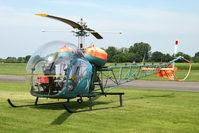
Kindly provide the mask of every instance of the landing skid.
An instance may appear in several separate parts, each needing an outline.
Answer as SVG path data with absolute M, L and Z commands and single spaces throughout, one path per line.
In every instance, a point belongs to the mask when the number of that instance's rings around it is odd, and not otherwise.
M 26 107 L 33 106 L 46 105 L 60 104 L 66 103 L 67 102 L 63 102 L 49 103 L 37 104 L 39 97 L 37 97 L 34 104 L 26 105 L 18 105 L 18 106 L 13 104 L 10 99 L 8 99 L 8 103 L 12 106 L 10 107 Z M 70 100 L 66 101 L 69 102 L 69 101 Z
M 81 100 L 83 96 L 84 97 L 88 97 L 89 99 L 89 108 L 90 109 L 86 110 L 72 111 L 72 110 L 68 108 L 65 104 L 70 101 L 69 100 L 69 99 L 65 102 L 48 103 L 41 104 L 37 104 L 38 102 L 39 97 L 37 97 L 34 104 L 26 105 L 15 105 L 10 101 L 12 100 L 8 99 L 8 103 L 12 106 L 11 107 L 17 108 L 15 107 L 28 107 L 33 106 L 46 105 L 61 104 L 62 104 L 66 111 L 70 113 L 86 112 L 88 111 L 101 110 L 113 108 L 118 108 L 123 106 L 122 103 L 122 95 L 124 95 L 124 93 L 103 93 L 99 95 L 106 95 L 104 96 L 111 95 L 119 95 L 120 106 L 119 104 L 119 106 L 111 107 L 100 108 L 94 109 L 92 107 L 92 97 L 94 97 L 97 95 L 79 95 L 78 98 L 79 96 Z
M 88 95 L 80 96 L 80 98 L 83 97 L 88 97 L 89 99 L 89 109 L 87 110 L 71 111 L 73 110 L 69 109 L 64 103 L 63 105 L 67 112 L 68 111 L 70 113 L 86 112 L 88 111 L 101 110 L 113 108 L 118 108 L 123 106 L 122 103 L 122 95 L 124 95 L 124 93 L 103 93 L 100 95 L 106 95 L 104 96 L 109 95 L 119 95 L 120 106 L 119 104 L 119 106 L 111 107 L 100 108 L 94 109 L 92 107 L 92 97 L 95 97 L 95 95 Z

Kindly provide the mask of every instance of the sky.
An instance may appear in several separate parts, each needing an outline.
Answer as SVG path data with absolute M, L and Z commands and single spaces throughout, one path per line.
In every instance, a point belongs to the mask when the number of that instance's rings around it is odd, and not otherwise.
M 70 33 L 72 27 L 56 20 L 34 15 L 34 14 L 41 13 L 62 17 L 77 22 L 82 18 L 87 24 L 89 28 L 99 31 L 122 32 L 122 34 L 101 34 L 104 39 L 100 40 L 95 39 L 92 35 L 86 38 L 86 46 L 94 45 L 98 47 L 108 48 L 110 46 L 114 46 L 118 48 L 124 47 L 128 48 L 135 43 L 140 42 L 145 42 L 150 44 L 152 48 L 152 52 L 159 51 L 166 53 L 172 54 L 174 50 L 175 40 L 179 39 L 179 46 L 178 50 L 192 56 L 197 52 L 199 52 L 199 7 L 198 9 L 199 1 L 197 0 L 122 0 L 0 0 L 0 58 L 6 58 L 10 56 L 19 57 L 33 54 L 42 45 L 52 41 L 65 41 L 73 43 L 77 45 L 77 38 Z M 42 29 L 49 30 L 64 30 L 67 32 L 41 32 Z

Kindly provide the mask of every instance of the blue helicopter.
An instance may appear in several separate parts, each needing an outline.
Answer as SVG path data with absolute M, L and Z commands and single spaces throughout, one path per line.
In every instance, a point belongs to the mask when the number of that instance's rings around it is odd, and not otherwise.
M 108 92 L 112 89 L 122 84 L 144 77 L 155 74 L 161 77 L 165 77 L 170 79 L 174 79 L 176 77 L 174 73 L 177 69 L 175 67 L 171 68 L 170 65 L 176 61 L 182 59 L 187 60 L 182 57 L 176 58 L 168 63 L 156 65 L 136 65 L 136 64 L 120 66 L 105 66 L 107 59 L 107 53 L 102 49 L 92 46 L 85 48 L 84 45 L 84 38 L 91 34 L 98 39 L 103 39 L 101 35 L 94 30 L 87 27 L 87 25 L 83 22 L 82 18 L 79 23 L 74 22 L 70 20 L 50 15 L 44 14 L 35 14 L 37 15 L 46 17 L 58 20 L 63 22 L 73 27 L 73 28 L 77 30 L 72 32 L 78 37 L 78 47 L 72 43 L 60 41 L 56 41 L 48 43 L 44 45 L 35 52 L 31 57 L 27 64 L 26 71 L 26 81 L 30 90 L 31 95 L 36 97 L 35 103 L 30 105 L 25 105 L 17 106 L 12 103 L 10 99 L 8 99 L 8 103 L 13 107 L 18 107 L 35 106 L 42 105 L 59 104 L 63 104 L 64 108 L 70 113 L 74 113 L 79 112 L 96 110 L 112 108 L 122 107 L 122 98 L 123 92 Z M 119 95 L 119 106 L 113 107 L 93 109 L 92 106 L 92 98 L 98 95 Z M 83 102 L 83 97 L 89 97 L 89 109 L 87 110 L 73 111 L 66 106 L 70 99 L 79 97 L 77 100 L 78 104 Z M 38 104 L 38 98 L 68 99 L 66 102 L 60 102 L 52 103 Z

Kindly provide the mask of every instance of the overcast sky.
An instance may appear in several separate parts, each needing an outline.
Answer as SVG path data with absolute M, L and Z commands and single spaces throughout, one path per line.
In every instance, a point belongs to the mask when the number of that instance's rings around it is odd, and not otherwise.
M 172 54 L 174 50 L 174 44 L 177 37 L 179 40 L 179 51 L 181 51 L 192 56 L 199 51 L 199 4 L 199 0 L 121 0 L 33 0 L 0 0 L 0 58 L 5 58 L 9 56 L 14 56 L 16 57 L 30 55 L 42 45 L 48 42 L 57 40 L 66 41 L 77 44 L 77 38 L 68 32 L 58 33 L 45 33 L 41 32 L 42 29 L 51 30 L 61 30 L 72 31 L 71 27 L 61 22 L 47 18 L 33 15 L 37 13 L 44 13 L 70 19 L 77 22 L 82 18 L 87 22 L 88 27 L 96 30 L 97 31 L 110 31 L 114 32 L 121 31 L 123 35 L 111 34 L 101 34 L 105 38 L 102 40 L 98 40 L 91 36 L 86 39 L 86 46 L 93 44 L 98 47 L 102 47 L 106 48 L 109 46 L 114 46 L 118 48 L 125 47 L 129 47 L 137 42 L 146 42 L 150 44 L 153 52 L 156 51 Z

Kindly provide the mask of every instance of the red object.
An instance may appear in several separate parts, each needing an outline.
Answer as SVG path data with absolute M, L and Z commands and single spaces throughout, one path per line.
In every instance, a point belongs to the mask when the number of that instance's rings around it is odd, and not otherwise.
M 83 44 L 81 42 L 80 44 L 80 48 L 83 48 Z
M 173 72 L 177 71 L 177 66 L 176 68 L 175 66 L 173 71 L 171 70 L 164 70 L 157 73 L 155 75 L 159 77 L 167 78 L 171 80 L 174 80 L 175 77 Z
M 38 77 L 38 82 L 41 83 L 49 83 L 49 78 L 47 77 Z
M 176 45 L 178 45 L 178 40 L 176 40 Z

